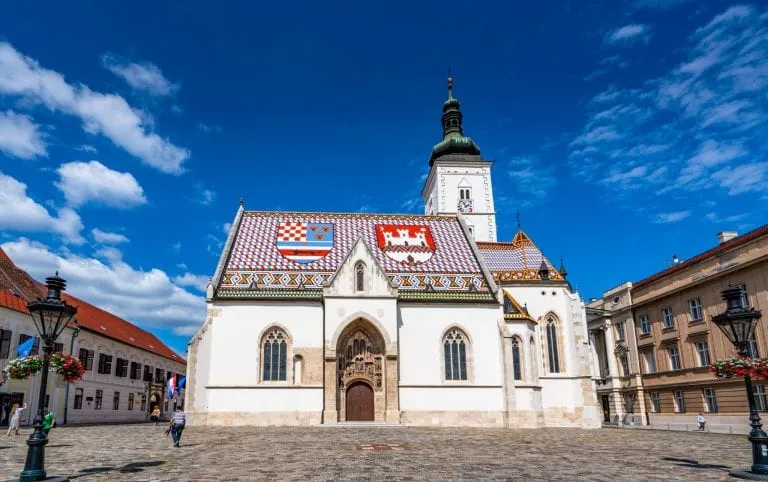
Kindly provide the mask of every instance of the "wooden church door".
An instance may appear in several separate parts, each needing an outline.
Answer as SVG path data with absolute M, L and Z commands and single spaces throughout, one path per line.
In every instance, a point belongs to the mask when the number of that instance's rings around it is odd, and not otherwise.
M 346 394 L 346 421 L 374 421 L 374 397 L 373 390 L 367 383 L 361 382 L 354 382 L 349 387 Z

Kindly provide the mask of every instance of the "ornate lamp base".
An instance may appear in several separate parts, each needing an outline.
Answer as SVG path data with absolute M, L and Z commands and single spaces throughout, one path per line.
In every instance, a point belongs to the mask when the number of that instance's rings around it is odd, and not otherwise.
M 757 474 L 752 472 L 748 470 L 730 470 L 729 475 L 737 478 L 749 480 L 763 480 L 768 481 L 768 475 L 762 474 Z

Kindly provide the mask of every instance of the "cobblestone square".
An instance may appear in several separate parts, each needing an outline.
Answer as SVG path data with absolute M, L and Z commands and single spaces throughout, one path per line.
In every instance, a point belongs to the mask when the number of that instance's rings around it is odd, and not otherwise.
M 728 480 L 728 468 L 746 468 L 750 462 L 750 448 L 745 436 L 627 429 L 578 430 L 574 429 L 545 429 L 541 430 L 390 428 L 228 428 L 190 427 L 184 432 L 181 448 L 173 448 L 161 425 L 128 425 L 80 427 L 60 427 L 53 430 L 46 454 L 48 474 L 65 475 L 77 481 L 102 480 L 205 480 L 468 480 L 472 479 L 513 480 L 535 479 L 540 480 Z M 0 437 L 0 479 L 16 478 L 23 467 L 29 430 L 25 428 L 23 436 Z

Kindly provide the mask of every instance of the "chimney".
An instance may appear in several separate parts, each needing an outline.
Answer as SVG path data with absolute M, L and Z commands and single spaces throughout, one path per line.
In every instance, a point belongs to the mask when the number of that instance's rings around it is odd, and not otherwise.
M 738 233 L 735 231 L 723 231 L 719 233 L 718 234 L 718 240 L 719 244 L 722 244 L 735 238 L 738 237 Z

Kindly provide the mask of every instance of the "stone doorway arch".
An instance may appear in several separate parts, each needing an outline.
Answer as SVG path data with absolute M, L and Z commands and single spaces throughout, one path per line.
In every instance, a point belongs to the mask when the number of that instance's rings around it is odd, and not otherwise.
M 336 338 L 335 346 L 327 347 L 326 362 L 326 404 L 324 418 L 325 423 L 353 421 L 393 421 L 398 422 L 397 401 L 397 365 L 396 348 L 388 345 L 387 341 L 375 324 L 363 318 L 356 318 L 345 327 Z

